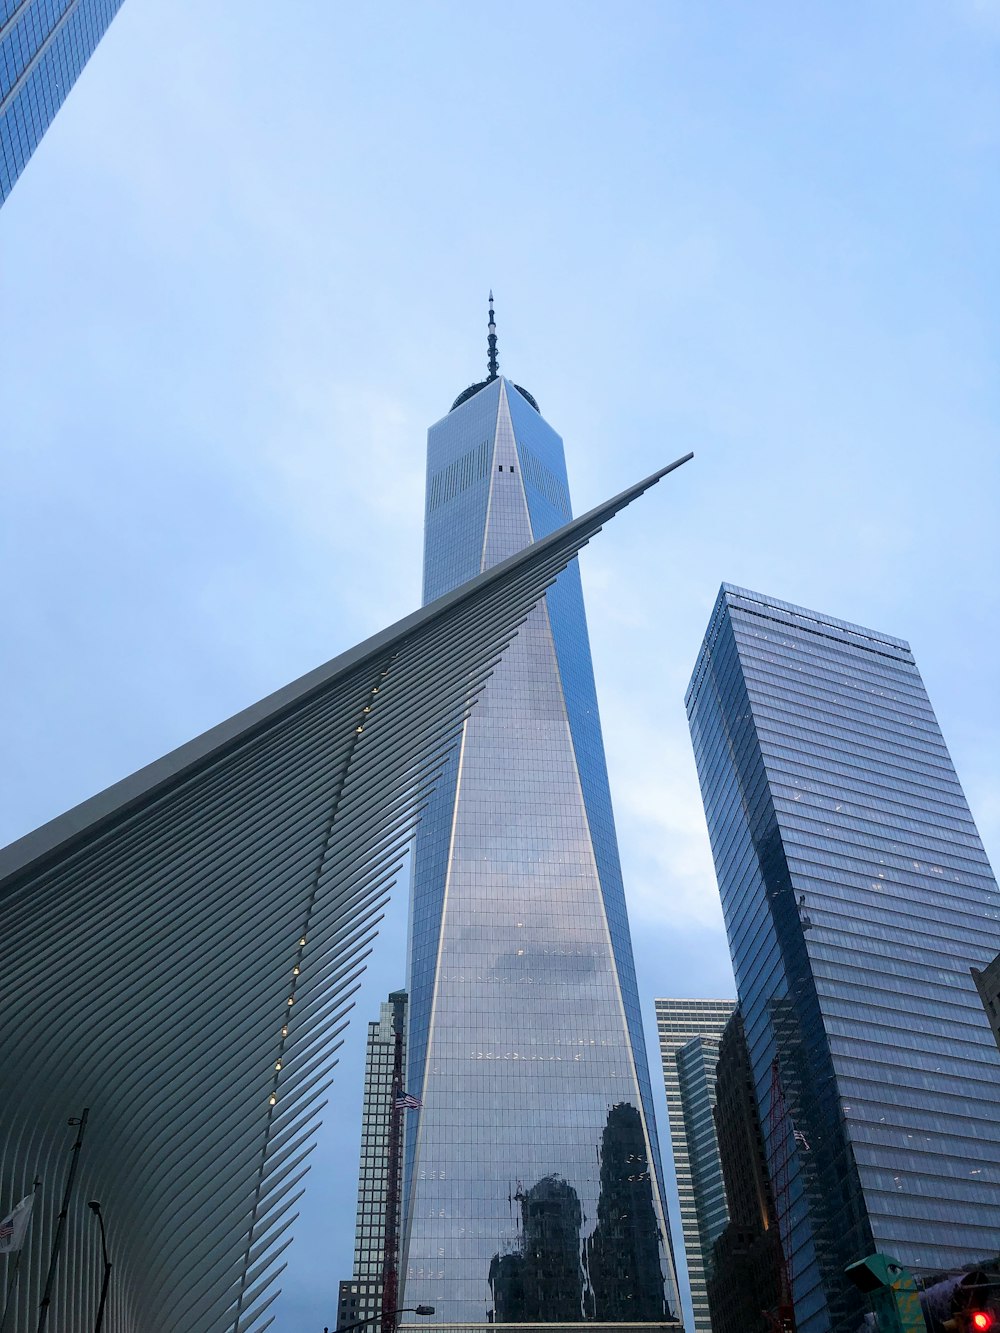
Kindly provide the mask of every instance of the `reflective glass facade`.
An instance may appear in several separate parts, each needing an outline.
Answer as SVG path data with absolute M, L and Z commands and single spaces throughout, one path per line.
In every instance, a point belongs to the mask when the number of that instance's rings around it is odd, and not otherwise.
M 654 1001 L 685 1250 L 694 1319 L 694 1333 L 712 1333 L 706 1285 L 706 1271 L 713 1244 L 726 1225 L 728 1216 L 714 1120 L 716 1068 L 721 1035 L 736 1005 L 734 1000 L 699 1000 L 662 998 Z
M 995 881 L 909 647 L 897 639 L 724 584 L 687 694 L 687 706 L 760 1111 L 771 1162 L 789 1153 L 787 1198 L 774 1200 L 788 1248 L 799 1333 L 857 1327 L 861 1300 L 842 1279 L 845 1265 L 875 1250 L 885 1250 L 918 1271 L 967 1266 L 996 1251 L 1000 1211 L 1000 1058 L 969 970 L 995 955 L 1000 939 L 1000 905 Z M 785 1111 L 770 1120 L 772 1062 L 777 1058 Z
M 0 205 L 4 201 L 61 104 L 116 13 L 123 0 L 0 0 Z
M 677 1308 L 633 966 L 578 569 L 573 564 L 529 617 L 465 725 L 459 748 L 425 815 L 416 846 L 411 922 L 408 1091 L 424 1099 L 421 1112 L 408 1112 L 402 1304 L 432 1304 L 443 1323 L 661 1320 Z M 561 439 L 515 387 L 501 378 L 487 384 L 429 431 L 424 594 L 428 601 L 562 525 L 571 515 Z

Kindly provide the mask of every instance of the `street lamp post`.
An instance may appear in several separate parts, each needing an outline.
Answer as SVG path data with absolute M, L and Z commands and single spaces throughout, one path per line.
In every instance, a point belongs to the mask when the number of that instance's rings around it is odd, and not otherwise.
M 100 1228 L 104 1270 L 99 1304 L 94 1327 L 94 1333 L 100 1333 L 102 1327 L 112 1265 L 110 1261 L 107 1247 L 105 1226 L 99 1201 L 91 1200 L 87 1206 L 92 1210 L 97 1218 Z
M 393 1317 L 401 1313 L 411 1312 L 421 1316 L 432 1316 L 435 1312 L 435 1307 L 428 1305 L 418 1305 L 414 1307 L 403 1307 L 387 1312 Z M 385 1312 L 379 1313 L 347 1325 L 337 1331 L 337 1333 L 349 1333 L 366 1325 L 381 1321 Z M 323 1333 L 329 1333 L 328 1327 L 324 1327 Z

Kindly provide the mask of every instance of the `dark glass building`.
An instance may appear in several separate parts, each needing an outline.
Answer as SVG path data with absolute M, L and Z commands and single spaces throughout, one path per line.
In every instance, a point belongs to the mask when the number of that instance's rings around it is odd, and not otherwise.
M 736 1003 L 732 1000 L 657 998 L 655 1008 L 680 1213 L 694 1321 L 693 1333 L 713 1333 L 706 1289 L 706 1271 L 713 1244 L 728 1220 L 713 1114 L 719 1039 Z
M 120 7 L 123 0 L 0 0 L 0 205 L 6 199 L 24 167 L 94 49 Z
M 400 1162 L 396 1153 L 395 1180 L 390 1188 L 391 1155 L 390 1142 L 396 1038 L 398 1033 L 405 1060 L 406 991 L 395 991 L 380 1005 L 379 1020 L 369 1023 L 366 1050 L 353 1274 L 352 1278 L 339 1284 L 338 1327 L 381 1315 L 387 1215 L 390 1197 L 394 1198 L 397 1211 L 396 1235 L 398 1228 Z
M 884 1250 L 920 1273 L 969 1266 L 995 1250 L 1000 1214 L 1000 1058 L 969 970 L 990 960 L 1000 943 L 1000 907 L 997 886 L 908 645 L 898 639 L 724 584 L 717 602 L 686 699 L 781 1232 L 790 1269 L 799 1333 L 857 1327 L 861 1299 L 844 1284 L 844 1267 L 875 1250 Z
M 741 1015 L 738 1009 L 732 1013 L 719 1041 L 716 1071 L 714 1116 L 718 1153 L 730 1221 L 712 1246 L 707 1287 L 712 1333 L 774 1333 L 767 1313 L 776 1309 L 780 1301 L 780 1256 L 763 1132 L 760 1121 L 752 1072 Z
M 523 625 L 466 723 L 449 768 L 429 804 L 416 845 L 411 919 L 408 1092 L 422 1099 L 423 1110 L 408 1112 L 402 1305 L 430 1304 L 445 1325 L 501 1322 L 660 1322 L 678 1310 L 630 941 L 578 568 L 574 562 Z M 428 436 L 424 592 L 428 601 L 563 524 L 572 514 L 561 438 L 541 417 L 532 395 L 497 375 L 491 318 L 491 378 L 465 391 Z

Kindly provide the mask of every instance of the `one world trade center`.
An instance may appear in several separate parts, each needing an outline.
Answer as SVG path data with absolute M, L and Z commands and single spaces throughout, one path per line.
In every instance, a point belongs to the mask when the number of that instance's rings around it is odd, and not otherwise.
M 410 935 L 407 1093 L 423 1105 L 407 1114 L 399 1306 L 433 1305 L 436 1323 L 668 1323 L 679 1315 L 634 967 L 578 567 L 574 561 L 527 619 L 468 719 L 422 822 L 415 849 Z M 491 296 L 488 379 L 467 389 L 428 434 L 423 596 L 430 601 L 559 527 L 571 516 L 562 440 L 541 416 L 533 395 L 499 375 Z

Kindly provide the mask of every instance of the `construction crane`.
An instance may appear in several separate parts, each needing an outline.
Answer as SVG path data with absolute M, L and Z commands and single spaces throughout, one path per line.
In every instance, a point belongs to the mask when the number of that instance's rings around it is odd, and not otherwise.
M 388 1167 L 387 1171 L 382 1281 L 381 1333 L 395 1333 L 397 1316 L 398 1288 L 398 1232 L 399 1190 L 403 1112 L 405 1096 L 403 1085 L 403 1039 L 401 1015 L 397 1006 L 394 1015 L 394 1055 L 392 1085 L 390 1103 Z

